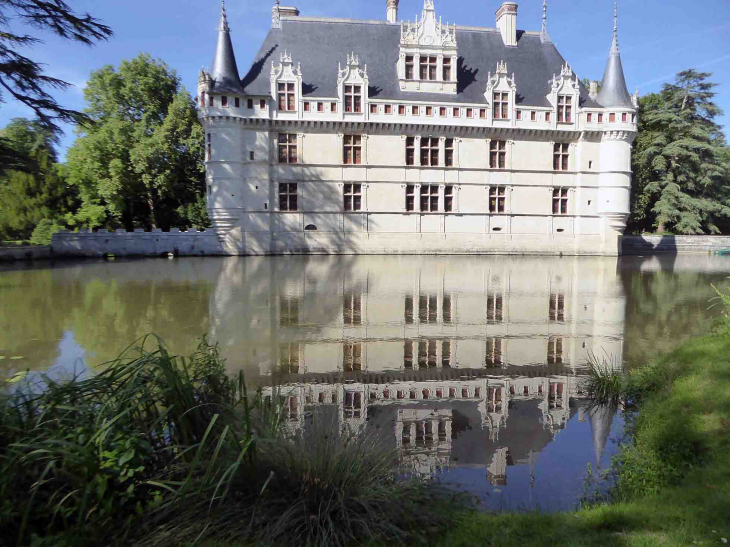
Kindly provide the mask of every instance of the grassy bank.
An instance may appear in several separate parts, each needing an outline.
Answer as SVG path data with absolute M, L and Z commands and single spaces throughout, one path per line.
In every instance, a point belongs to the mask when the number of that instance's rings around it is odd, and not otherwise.
M 633 374 L 623 387 L 622 397 L 639 410 L 630 423 L 634 445 L 623 450 L 618 462 L 619 475 L 614 503 L 558 515 L 522 514 L 491 515 L 470 514 L 462 518 L 459 524 L 436 544 L 446 546 L 487 545 L 491 546 L 546 545 L 577 546 L 722 545 L 721 537 L 730 539 L 730 335 L 719 335 L 692 341 L 652 365 Z

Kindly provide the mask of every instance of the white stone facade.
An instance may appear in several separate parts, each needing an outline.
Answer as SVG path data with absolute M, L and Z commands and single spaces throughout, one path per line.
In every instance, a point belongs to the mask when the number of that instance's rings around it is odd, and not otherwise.
M 390 253 L 417 254 L 482 253 L 616 255 L 621 253 L 621 236 L 628 216 L 631 178 L 631 146 L 637 132 L 636 105 L 607 108 L 581 100 L 578 78 L 567 63 L 544 87 L 548 106 L 519 103 L 520 83 L 505 60 L 496 63 L 479 102 L 455 101 L 458 51 L 457 31 L 466 27 L 449 27 L 436 20 L 432 0 L 426 0 L 421 21 L 401 27 L 401 48 L 397 70 L 398 85 L 413 96 L 421 89 L 429 95 L 422 100 L 401 100 L 373 94 L 365 59 L 354 50 L 331 75 L 338 94 L 328 97 L 310 96 L 302 89 L 307 79 L 307 65 L 295 52 L 279 51 L 269 60 L 270 92 L 261 96 L 218 91 L 204 71 L 199 82 L 200 117 L 206 131 L 208 208 L 227 254 L 350 253 Z M 507 3 L 500 10 L 500 29 L 467 29 L 472 33 L 502 33 L 506 48 L 520 48 L 513 44 L 517 4 Z M 405 63 L 412 55 L 415 71 L 419 72 L 422 57 L 435 59 L 436 80 L 406 80 Z M 285 32 L 288 20 L 307 21 L 275 12 L 275 19 Z M 451 59 L 450 74 L 444 73 L 444 59 Z M 365 25 L 383 25 L 387 22 L 356 22 Z M 388 9 L 397 9 L 397 2 L 389 2 Z

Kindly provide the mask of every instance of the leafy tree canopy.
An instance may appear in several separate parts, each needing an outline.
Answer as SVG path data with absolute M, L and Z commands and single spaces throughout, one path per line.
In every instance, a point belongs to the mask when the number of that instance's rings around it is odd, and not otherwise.
M 636 229 L 654 229 L 680 234 L 718 233 L 721 225 L 730 219 L 730 188 L 727 143 L 719 125 L 714 121 L 723 111 L 713 102 L 716 84 L 707 81 L 712 74 L 687 70 L 677 74 L 675 83 L 664 85 L 661 93 L 641 97 L 639 135 L 635 144 L 631 228 Z
M 82 113 L 61 107 L 49 93 L 48 89 L 63 89 L 72 85 L 62 80 L 46 75 L 41 64 L 22 54 L 19 50 L 43 43 L 39 37 L 24 33 L 19 27 L 51 32 L 63 38 L 89 45 L 97 41 L 107 39 L 113 34 L 110 28 L 88 14 L 78 15 L 63 0 L 0 0 L 0 104 L 10 98 L 18 101 L 32 109 L 40 124 L 53 134 L 60 133 L 59 122 L 84 123 L 89 119 Z M 0 171 L 7 169 L 31 170 L 33 166 L 32 158 L 13 148 L 11 142 L 0 136 Z
M 198 119 L 194 101 L 183 87 L 177 74 L 160 61 L 143 54 L 129 61 L 124 61 L 118 68 L 107 66 L 92 73 L 84 93 L 88 106 L 85 112 L 95 123 L 81 129 L 80 136 L 67 154 L 71 182 L 79 187 L 83 205 L 76 218 L 79 225 L 134 228 L 138 226 L 167 228 L 207 225 L 207 218 L 191 219 L 191 205 L 203 201 L 205 188 L 203 159 L 204 133 Z

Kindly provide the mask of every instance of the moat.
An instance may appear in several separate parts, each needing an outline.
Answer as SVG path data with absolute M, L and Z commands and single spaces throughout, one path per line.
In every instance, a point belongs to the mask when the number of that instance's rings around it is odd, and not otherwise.
M 546 510 L 571 509 L 580 497 L 588 467 L 606 469 L 622 432 L 622 414 L 588 409 L 579 382 L 591 355 L 610 366 L 637 366 L 687 338 L 708 332 L 719 309 L 712 307 L 713 287 L 729 284 L 730 258 L 686 255 L 641 258 L 401 257 L 275 257 L 127 260 L 14 264 L 0 267 L 0 375 L 7 377 L 26 368 L 68 378 L 111 359 L 145 333 L 157 333 L 174 353 L 191 353 L 203 333 L 219 345 L 231 371 L 244 370 L 249 382 L 271 395 L 272 386 L 281 387 L 290 430 L 306 432 L 313 419 L 326 415 L 343 424 L 369 427 L 399 451 L 404 472 L 433 477 L 475 494 L 487 508 L 499 509 L 540 508 Z

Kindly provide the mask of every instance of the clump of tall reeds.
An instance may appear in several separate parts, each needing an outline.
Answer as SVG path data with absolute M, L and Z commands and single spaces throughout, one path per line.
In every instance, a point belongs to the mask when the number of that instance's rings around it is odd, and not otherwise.
M 289 433 L 283 426 L 283 396 L 266 403 L 259 392 L 249 396 L 243 376 L 229 377 L 217 348 L 203 340 L 191 358 L 172 357 L 158 338 L 147 337 L 90 377 L 61 383 L 44 375 L 38 385 L 11 385 L 0 398 L 0 514 L 5 542 L 17 545 L 166 545 L 192 543 L 202 538 L 290 545 L 352 545 L 376 538 L 401 544 L 448 522 L 450 496 L 428 485 L 399 481 L 394 473 L 396 453 L 360 428 L 341 427 L 339 420 L 310 420 L 306 435 Z

